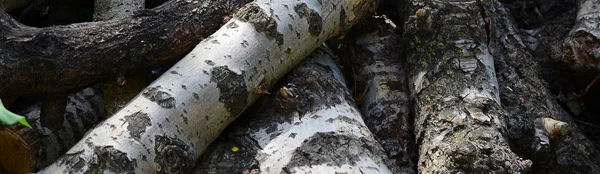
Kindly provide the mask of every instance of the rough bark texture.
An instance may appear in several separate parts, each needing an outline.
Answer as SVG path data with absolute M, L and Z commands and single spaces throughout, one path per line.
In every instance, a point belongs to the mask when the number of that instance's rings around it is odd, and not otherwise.
M 571 65 L 573 69 L 590 69 L 599 72 L 600 68 L 600 0 L 579 0 L 579 9 L 575 24 L 571 30 L 570 34 L 565 38 L 564 47 L 564 53 L 561 61 Z
M 517 173 L 526 172 L 531 165 L 531 161 L 521 159 L 511 151 L 507 140 L 503 134 L 506 127 L 504 120 L 507 116 L 500 106 L 500 102 L 494 64 L 494 58 L 488 46 L 489 38 L 487 18 L 484 14 L 481 7 L 482 1 L 414 1 L 410 5 L 410 17 L 404 27 L 403 35 L 406 42 L 405 48 L 411 48 L 406 51 L 407 59 L 407 74 L 410 79 L 409 84 L 414 100 L 415 128 L 416 139 L 419 146 L 419 161 L 418 168 L 421 173 Z
M 349 93 L 342 75 L 329 50 L 325 49 L 319 49 L 293 70 L 281 84 L 285 85 L 275 89 L 272 94 L 259 102 L 260 106 L 249 110 L 245 116 L 248 121 L 243 120 L 231 131 L 223 132 L 230 135 L 229 140 L 218 141 L 212 144 L 210 149 L 202 157 L 194 173 L 237 173 L 257 171 L 265 173 L 392 173 L 386 164 L 387 158 L 383 150 L 366 126 Z M 231 148 L 235 146 L 242 149 L 234 153 Z
M 115 20 L 123 19 L 133 15 L 136 12 L 142 9 L 144 9 L 145 5 L 145 0 L 95 0 L 94 11 L 95 17 L 94 21 Z
M 174 0 L 154 9 L 139 11 L 129 18 L 100 22 L 81 23 L 68 25 L 43 28 L 34 28 L 22 25 L 0 9 L 0 85 L 0 96 L 29 94 L 47 92 L 51 93 L 60 92 L 79 87 L 83 87 L 101 81 L 115 80 L 135 69 L 147 69 L 175 61 L 187 53 L 202 39 L 217 30 L 226 20 L 224 18 L 247 2 L 246 0 L 216 1 L 207 0 L 193 1 L 178 1 Z
M 532 171 L 543 173 L 600 173 L 599 164 L 600 156 L 591 142 L 584 136 L 568 114 L 558 104 L 548 89 L 546 82 L 539 77 L 537 64 L 526 50 L 525 45 L 519 37 L 502 4 L 493 1 L 483 5 L 486 14 L 490 19 L 490 45 L 494 49 L 493 53 L 496 58 L 497 72 L 501 86 L 500 89 L 503 106 L 509 113 L 506 122 L 508 129 L 507 133 L 514 151 L 525 158 L 531 159 L 534 163 Z M 568 134 L 561 136 L 554 136 L 540 127 L 541 120 L 549 118 L 567 123 L 568 129 Z
M 60 123 L 60 129 L 53 131 L 41 126 L 40 115 L 41 109 L 39 104 L 31 106 L 19 114 L 25 116 L 33 128 L 31 129 L 18 125 L 6 127 L 0 125 L 0 153 L 2 156 L 0 159 L 0 173 L 29 173 L 48 165 L 69 149 L 73 145 L 82 138 L 88 129 L 95 125 L 103 116 L 102 94 L 100 92 L 99 87 L 92 87 L 68 96 L 65 114 L 62 117 L 63 122 Z M 5 171 L 1 171 L 3 167 Z
M 307 0 L 303 1 L 289 0 L 274 2 L 267 0 L 260 0 L 248 4 L 237 12 L 234 18 L 205 40 L 122 109 L 90 132 L 61 158 L 45 169 L 42 173 L 61 173 L 65 172 L 82 173 L 86 172 L 147 173 L 179 173 L 191 170 L 196 160 L 221 131 L 268 88 L 305 57 L 327 39 L 345 32 L 362 17 L 373 12 L 377 1 L 367 0 L 360 1 L 352 0 L 341 1 L 335 0 Z
M 361 112 L 367 126 L 385 150 L 389 158 L 395 161 L 400 169 L 399 173 L 416 173 L 417 151 L 414 141 L 413 120 L 410 114 L 409 95 L 406 76 L 404 70 L 405 57 L 401 55 L 401 45 L 400 35 L 393 33 L 395 29 L 388 19 L 387 21 L 382 17 L 371 17 L 360 24 L 347 36 L 339 51 L 340 56 L 345 65 L 352 68 L 352 72 L 356 73 L 353 82 L 355 90 L 355 98 L 359 100 Z

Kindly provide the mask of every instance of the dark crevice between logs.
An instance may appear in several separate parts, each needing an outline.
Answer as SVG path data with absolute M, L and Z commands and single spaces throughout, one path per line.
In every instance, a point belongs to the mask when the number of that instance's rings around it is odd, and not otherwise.
M 551 93 L 557 100 L 562 108 L 567 111 L 585 135 L 588 138 L 593 142 L 597 149 L 600 149 L 600 102 L 600 82 L 592 83 L 596 77 L 600 75 L 599 71 L 582 68 L 576 69 L 560 61 L 564 51 L 563 43 L 574 24 L 577 16 L 578 6 L 575 0 L 560 0 L 546 1 L 538 0 L 530 1 L 508 0 L 503 0 L 505 7 L 509 9 L 516 24 L 521 32 L 521 38 L 525 43 L 528 37 L 537 39 L 538 47 L 529 50 L 539 65 L 540 74 L 549 85 Z M 525 34 L 525 30 L 531 31 L 540 30 L 533 35 Z
M 74 23 L 89 22 L 93 21 L 94 11 L 94 0 L 33 0 L 30 4 L 20 9 L 10 12 L 10 15 L 18 21 L 26 25 L 36 27 L 47 27 L 57 25 L 65 25 Z

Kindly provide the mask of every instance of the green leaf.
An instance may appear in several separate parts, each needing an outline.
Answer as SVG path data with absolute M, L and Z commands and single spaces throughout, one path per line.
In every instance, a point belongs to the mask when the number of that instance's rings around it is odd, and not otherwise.
M 30 124 L 26 121 L 25 117 L 15 114 L 4 107 L 1 100 L 0 101 L 0 123 L 4 124 L 5 125 L 12 125 L 18 122 L 23 125 L 29 128 L 31 128 Z

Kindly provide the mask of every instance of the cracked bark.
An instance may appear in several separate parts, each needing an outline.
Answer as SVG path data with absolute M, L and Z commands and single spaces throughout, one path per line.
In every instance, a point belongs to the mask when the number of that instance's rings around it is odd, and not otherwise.
M 0 171 L 8 173 L 29 173 L 41 168 L 53 162 L 73 145 L 93 126 L 102 118 L 104 110 L 102 105 L 101 90 L 97 87 L 91 87 L 76 93 L 70 94 L 66 99 L 66 108 L 60 122 L 55 123 L 61 127 L 54 131 L 41 126 L 41 111 L 39 103 L 31 106 L 18 114 L 24 115 L 33 128 L 31 129 L 19 125 L 9 126 L 0 126 L 0 142 L 2 142 L 2 146 L 0 146 L 0 154 L 3 154 L 0 160 L 0 169 L 3 168 L 7 171 Z
M 257 171 L 264 173 L 329 173 L 333 172 L 342 173 L 392 173 L 393 166 L 386 166 L 387 158 L 382 148 L 368 130 L 345 85 L 345 80 L 327 48 L 317 50 L 302 63 L 292 70 L 280 84 L 286 84 L 273 90 L 271 95 L 264 97 L 245 113 L 230 131 L 225 131 L 224 135 L 230 135 L 228 139 L 217 141 L 211 145 L 202 157 L 194 173 L 237 173 Z M 232 146 L 241 149 L 236 152 L 232 152 Z M 232 163 L 226 161 L 237 161 Z
M 85 172 L 147 173 L 162 172 L 188 172 L 205 149 L 229 123 L 260 96 L 261 92 L 271 86 L 288 71 L 326 40 L 346 32 L 353 24 L 374 10 L 377 1 L 369 0 L 358 1 L 306 0 L 302 1 L 290 0 L 274 2 L 260 0 L 248 4 L 237 12 L 233 19 L 197 46 L 187 55 L 137 96 L 118 112 L 97 126 L 63 156 L 42 171 L 42 173 Z
M 419 147 L 419 159 L 418 168 L 421 173 L 437 173 L 441 172 L 456 173 L 520 173 L 529 171 L 531 161 L 522 159 L 512 152 L 505 134 L 507 113 L 501 108 L 498 85 L 495 72 L 493 52 L 496 48 L 488 45 L 490 38 L 488 18 L 481 7 L 490 1 L 461 1 L 445 2 L 424 0 L 410 2 L 409 12 L 411 16 L 404 25 L 405 48 L 411 48 L 406 51 L 407 59 L 407 74 L 409 78 L 409 85 L 414 103 L 416 140 Z

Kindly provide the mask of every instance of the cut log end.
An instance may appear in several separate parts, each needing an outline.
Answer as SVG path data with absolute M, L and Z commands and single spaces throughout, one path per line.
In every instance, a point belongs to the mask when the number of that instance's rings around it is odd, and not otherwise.
M 5 127 L 0 127 L 0 151 L 1 157 L 3 162 L 0 165 L 0 173 L 30 173 L 35 166 L 32 154 L 35 154 L 30 152 L 31 150 L 25 141 L 19 137 L 22 137 L 17 133 L 12 130 Z

